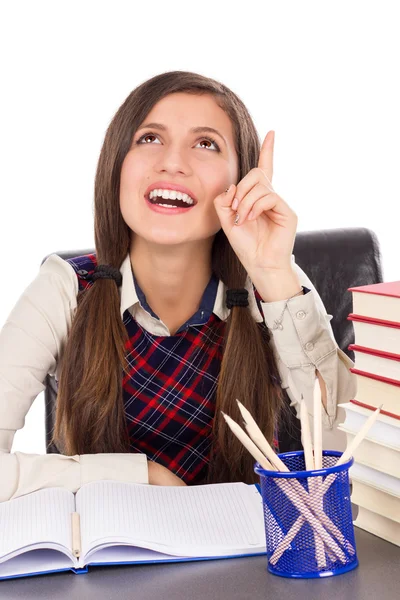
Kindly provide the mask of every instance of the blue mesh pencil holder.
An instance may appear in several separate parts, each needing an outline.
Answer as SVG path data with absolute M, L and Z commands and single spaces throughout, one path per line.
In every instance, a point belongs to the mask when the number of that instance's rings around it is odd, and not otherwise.
M 305 471 L 304 451 L 289 452 L 277 454 L 289 469 L 289 473 L 265 470 L 256 461 L 254 469 L 260 478 L 260 486 L 263 503 L 268 565 L 268 571 L 276 575 L 293 578 L 316 578 L 336 575 L 352 570 L 358 566 L 350 497 L 351 493 L 348 472 L 354 461 L 353 457 L 343 465 L 335 466 L 342 452 L 323 450 L 322 455 L 322 469 Z

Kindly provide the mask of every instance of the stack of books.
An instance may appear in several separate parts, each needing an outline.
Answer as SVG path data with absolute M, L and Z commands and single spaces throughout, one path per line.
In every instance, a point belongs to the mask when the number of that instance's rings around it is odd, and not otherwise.
M 383 405 L 377 421 L 354 453 L 354 463 L 349 472 L 352 485 L 351 501 L 358 506 L 359 513 L 353 524 L 394 544 L 400 546 L 400 281 L 348 288 L 353 297 L 353 311 L 347 318 L 353 322 L 355 334 L 355 344 L 350 345 L 349 349 L 354 351 L 354 366 L 351 370 L 357 377 L 357 392 L 355 398 L 341 405 L 346 411 L 345 421 L 337 427 L 346 433 L 349 444 L 373 411 Z

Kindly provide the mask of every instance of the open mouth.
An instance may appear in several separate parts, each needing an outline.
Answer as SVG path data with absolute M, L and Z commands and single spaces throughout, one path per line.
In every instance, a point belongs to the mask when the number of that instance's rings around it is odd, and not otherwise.
M 182 200 L 178 199 L 163 198 L 163 196 L 150 198 L 149 195 L 145 196 L 145 197 L 148 202 L 155 205 L 167 207 L 187 208 L 192 208 L 196 203 L 194 200 L 192 205 Z

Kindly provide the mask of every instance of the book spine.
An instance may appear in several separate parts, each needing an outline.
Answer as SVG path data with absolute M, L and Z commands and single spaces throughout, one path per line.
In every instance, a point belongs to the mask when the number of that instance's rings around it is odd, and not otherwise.
M 71 513 L 72 521 L 72 552 L 75 557 L 79 558 L 81 554 L 81 543 L 80 520 L 80 515 L 76 512 Z
M 347 318 L 347 320 L 361 322 L 378 326 L 399 329 L 400 327 L 400 322 L 390 321 L 381 319 L 373 318 L 363 315 L 359 315 L 354 313 L 350 313 Z
M 400 381 L 376 375 L 368 372 L 362 371 L 354 367 L 351 367 L 350 370 L 353 374 L 359 375 L 385 383 L 387 383 L 395 386 L 400 387 Z
M 400 355 L 375 349 L 372 349 L 364 346 L 360 346 L 355 344 L 349 344 L 348 349 L 356 352 L 360 352 L 364 354 L 368 354 L 374 356 L 391 360 L 400 361 Z
M 378 408 L 376 406 L 372 406 L 354 399 L 350 399 L 350 403 L 357 405 L 372 411 L 374 411 Z M 386 411 L 382 409 L 381 409 L 380 413 L 392 418 L 399 420 L 400 420 L 400 414 L 397 414 Z

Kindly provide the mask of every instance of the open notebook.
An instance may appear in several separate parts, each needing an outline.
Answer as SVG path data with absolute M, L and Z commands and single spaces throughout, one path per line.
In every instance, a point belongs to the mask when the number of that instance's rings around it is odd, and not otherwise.
M 222 558 L 266 554 L 263 506 L 258 484 L 250 485 L 241 482 L 190 486 L 159 486 L 102 480 L 83 485 L 75 494 L 61 487 L 46 488 L 0 504 L 0 579 L 37 575 L 59 571 L 71 570 L 75 573 L 87 573 L 89 565 L 106 565 L 132 563 L 170 562 Z M 81 530 L 74 529 L 77 520 Z

